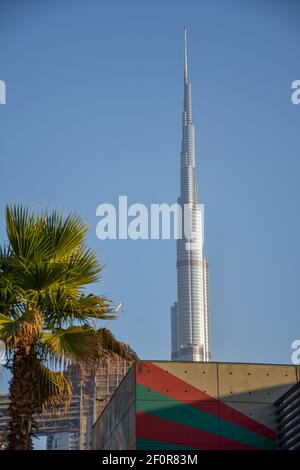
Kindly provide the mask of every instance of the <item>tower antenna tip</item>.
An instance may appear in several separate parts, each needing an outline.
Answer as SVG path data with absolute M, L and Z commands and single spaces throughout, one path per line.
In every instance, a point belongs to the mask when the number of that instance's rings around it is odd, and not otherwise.
M 187 83 L 188 81 L 188 62 L 187 39 L 187 28 L 185 24 L 184 29 L 184 82 Z

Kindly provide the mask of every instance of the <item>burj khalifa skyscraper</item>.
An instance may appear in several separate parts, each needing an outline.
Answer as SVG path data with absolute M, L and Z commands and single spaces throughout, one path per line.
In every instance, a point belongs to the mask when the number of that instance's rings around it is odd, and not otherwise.
M 182 231 L 182 237 L 177 240 L 177 289 L 178 301 L 171 306 L 171 326 L 172 360 L 191 361 L 211 361 L 210 324 L 208 286 L 208 265 L 203 253 L 203 213 L 198 203 L 198 192 L 196 178 L 195 128 L 192 119 L 192 104 L 191 85 L 188 75 L 187 32 L 185 27 L 184 32 L 184 107 L 182 115 L 182 142 L 180 164 L 180 183 L 181 191 L 178 202 L 182 209 L 183 226 L 185 217 L 184 206 L 189 207 L 189 215 L 194 236 L 191 243 Z

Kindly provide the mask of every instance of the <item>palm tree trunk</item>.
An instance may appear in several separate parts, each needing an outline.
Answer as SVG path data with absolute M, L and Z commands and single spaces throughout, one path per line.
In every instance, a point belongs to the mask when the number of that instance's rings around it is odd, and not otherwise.
M 36 429 L 36 423 L 34 417 L 35 412 L 39 411 L 37 408 L 37 386 L 36 359 L 35 355 L 27 352 L 27 348 L 23 346 L 18 348 L 13 358 L 12 369 L 12 378 L 10 382 L 9 394 L 10 402 L 8 412 L 10 419 L 8 426 L 8 449 L 13 450 L 33 450 L 32 438 Z

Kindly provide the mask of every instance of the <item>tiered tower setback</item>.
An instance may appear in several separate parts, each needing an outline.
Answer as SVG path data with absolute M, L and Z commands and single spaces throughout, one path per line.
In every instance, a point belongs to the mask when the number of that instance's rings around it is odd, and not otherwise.
M 178 201 L 182 209 L 184 219 L 184 206 L 190 207 L 190 219 L 195 237 L 192 243 L 192 249 L 187 249 L 190 244 L 184 234 L 177 242 L 177 285 L 178 301 L 171 306 L 171 328 L 172 350 L 172 360 L 193 361 L 211 361 L 209 306 L 208 295 L 208 264 L 203 255 L 203 213 L 199 210 L 196 177 L 195 127 L 192 121 L 192 92 L 188 74 L 187 31 L 185 27 L 184 32 L 184 106 L 182 116 L 182 142 L 180 164 L 180 183 L 181 191 Z

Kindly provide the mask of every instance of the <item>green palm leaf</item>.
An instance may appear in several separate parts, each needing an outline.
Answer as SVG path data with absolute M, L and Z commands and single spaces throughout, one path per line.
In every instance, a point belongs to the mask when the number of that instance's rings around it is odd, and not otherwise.
M 88 228 L 87 226 L 77 214 L 72 214 L 65 218 L 61 212 L 55 211 L 51 214 L 47 215 L 44 226 L 45 234 L 49 237 L 52 251 L 57 259 L 61 257 L 64 258 L 78 249 L 79 246 L 83 245 Z
M 59 330 L 49 333 L 43 333 L 42 338 L 41 345 L 51 362 L 54 366 L 65 367 L 71 362 L 78 363 L 88 366 L 92 366 L 99 357 L 96 346 L 96 334 L 90 329 L 85 329 L 81 327 L 72 326 L 68 328 Z
M 38 217 L 33 214 L 29 213 L 29 211 L 21 206 L 10 205 L 6 209 L 5 213 L 6 219 L 6 226 L 7 234 L 11 249 L 16 257 L 27 261 L 33 258 L 46 257 L 49 250 L 49 242 L 43 235 L 43 216 Z
M 55 293 L 49 292 L 40 295 L 40 302 L 44 315 L 46 329 L 51 329 L 57 327 L 62 327 L 67 324 L 71 324 L 75 321 L 84 324 L 90 324 L 91 319 L 113 320 L 115 317 L 114 313 L 110 313 L 110 302 L 105 298 L 91 294 L 90 295 L 70 296 L 65 289 L 58 289 Z

